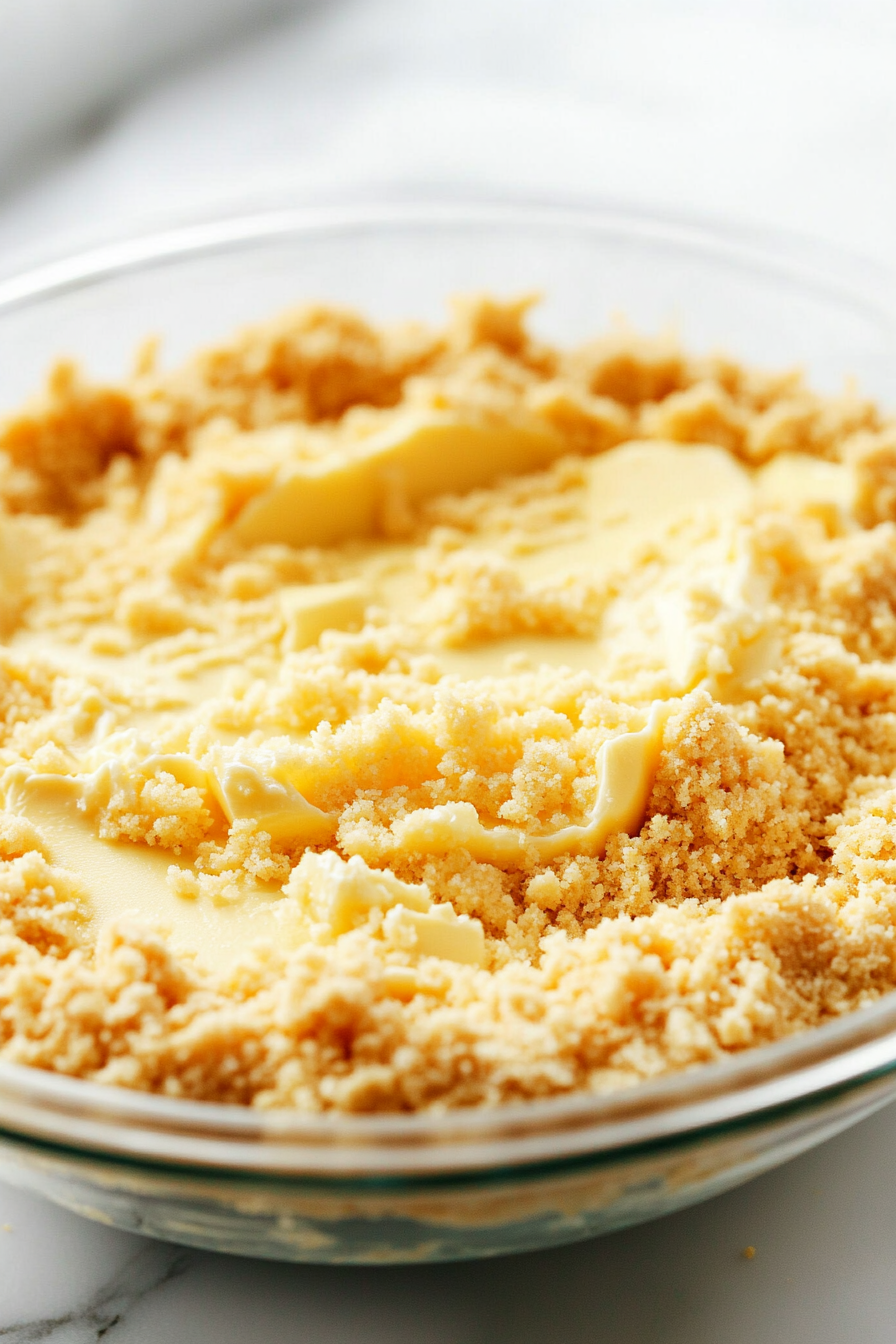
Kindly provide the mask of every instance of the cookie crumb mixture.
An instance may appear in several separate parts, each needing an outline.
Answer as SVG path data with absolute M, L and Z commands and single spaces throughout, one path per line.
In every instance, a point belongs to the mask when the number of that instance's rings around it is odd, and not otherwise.
M 182 1097 L 311 1110 L 412 1110 L 614 1090 L 778 1038 L 849 1012 L 896 986 L 896 422 L 855 392 L 820 397 L 794 372 L 765 373 L 619 328 L 576 349 L 553 349 L 530 334 L 527 301 L 458 300 L 447 328 L 374 328 L 357 315 L 321 306 L 288 313 L 166 372 L 149 343 L 124 385 L 98 386 L 70 362 L 56 365 L 42 394 L 0 425 L 0 1058 L 79 1077 Z

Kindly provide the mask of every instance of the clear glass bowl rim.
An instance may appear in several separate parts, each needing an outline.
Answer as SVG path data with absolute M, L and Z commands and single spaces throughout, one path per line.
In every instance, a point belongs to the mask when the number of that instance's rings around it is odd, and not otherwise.
M 183 1168 L 332 1179 L 454 1174 L 629 1152 L 825 1105 L 826 1101 L 892 1076 L 896 1089 L 896 994 L 891 994 L 843 1018 L 721 1061 L 608 1095 L 574 1094 L 501 1106 L 404 1114 L 318 1114 L 176 1099 L 107 1086 L 0 1061 L 0 1133 L 44 1147 Z M 820 242 L 785 233 L 612 205 L 476 201 L 289 208 L 196 223 L 110 243 L 0 281 L 0 315 L 123 275 L 205 255 L 273 242 L 345 234 L 440 230 L 528 230 L 640 241 L 774 278 L 863 311 L 893 330 L 896 358 L 896 276 L 885 268 Z

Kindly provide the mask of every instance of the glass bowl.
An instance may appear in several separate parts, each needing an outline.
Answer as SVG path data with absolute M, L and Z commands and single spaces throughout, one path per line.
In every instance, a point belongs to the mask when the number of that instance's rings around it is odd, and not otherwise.
M 137 1232 L 221 1251 L 288 1260 L 371 1263 L 460 1259 L 549 1246 L 646 1220 L 729 1188 L 844 1129 L 896 1096 L 896 995 L 788 1040 L 607 1097 L 573 1096 L 500 1108 L 415 1115 L 348 1116 L 271 1112 L 137 1094 L 0 1062 L 0 1175 L 89 1217 Z M 167 360 L 293 303 L 314 299 L 357 306 L 377 321 L 406 317 L 440 320 L 450 293 L 475 290 L 545 295 L 533 324 L 545 338 L 568 342 L 596 334 L 618 312 L 643 331 L 674 326 L 691 349 L 724 348 L 743 360 L 770 366 L 802 364 L 817 387 L 835 391 L 849 374 L 870 394 L 892 402 L 896 359 L 896 284 L 889 274 L 811 243 L 623 211 L 543 206 L 406 206 L 283 212 L 198 225 L 106 248 L 0 284 L 0 407 L 14 407 L 35 387 L 56 355 L 73 354 L 96 376 L 120 377 L 146 335 L 161 334 Z

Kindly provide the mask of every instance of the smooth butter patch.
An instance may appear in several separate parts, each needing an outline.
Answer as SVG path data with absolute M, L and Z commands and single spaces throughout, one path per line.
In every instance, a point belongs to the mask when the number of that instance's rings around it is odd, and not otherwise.
M 395 499 L 409 506 L 444 492 L 463 492 L 489 483 L 501 476 L 529 472 L 546 466 L 566 451 L 565 441 L 557 434 L 533 425 L 464 420 L 446 411 L 399 415 L 388 429 L 329 454 L 326 459 L 282 467 L 272 485 L 246 504 L 233 526 L 235 535 L 246 545 L 278 542 L 296 546 L 331 546 L 351 538 L 371 536 L 382 530 L 385 511 Z
M 103 840 L 97 833 L 94 820 L 80 806 L 85 796 L 84 778 L 28 772 L 26 767 L 12 766 L 3 778 L 6 807 L 30 820 L 39 831 L 51 861 L 78 875 L 88 898 L 90 917 L 96 934 L 115 919 L 132 915 L 168 930 L 175 950 L 191 953 L 210 970 L 225 971 L 258 939 L 277 938 L 278 928 L 274 913 L 280 902 L 276 893 L 243 879 L 238 902 L 222 906 L 181 899 L 170 886 L 167 875 L 174 857 L 170 851 L 124 841 Z
M 304 585 L 290 585 L 280 590 L 279 599 L 285 619 L 285 629 L 281 644 L 284 652 L 296 651 L 313 645 L 327 629 L 345 631 L 358 629 L 363 623 L 366 608 L 372 598 L 365 585 L 355 579 L 340 582 Z
M 604 576 L 627 567 L 645 547 L 661 542 L 674 551 L 676 534 L 682 533 L 678 548 L 686 554 L 693 542 L 687 530 L 699 517 L 725 521 L 749 509 L 755 496 L 750 473 L 721 448 L 710 445 L 687 445 L 661 440 L 631 440 L 591 459 L 585 465 L 584 535 L 558 547 L 547 547 L 523 559 L 521 569 L 533 577 L 548 577 L 567 571 L 587 571 L 594 576 Z

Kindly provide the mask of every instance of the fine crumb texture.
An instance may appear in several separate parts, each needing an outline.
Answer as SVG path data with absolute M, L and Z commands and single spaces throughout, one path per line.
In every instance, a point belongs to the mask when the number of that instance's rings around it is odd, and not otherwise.
M 288 313 L 166 372 L 149 342 L 122 386 L 98 386 L 69 361 L 55 367 L 43 392 L 0 426 L 0 1059 L 178 1097 L 317 1111 L 412 1111 L 611 1091 L 784 1037 L 849 1012 L 896 987 L 896 423 L 854 390 L 821 397 L 794 371 L 767 373 L 620 328 L 575 349 L 556 349 L 531 335 L 528 300 L 459 299 L 446 328 L 375 328 L 358 315 L 321 306 Z

